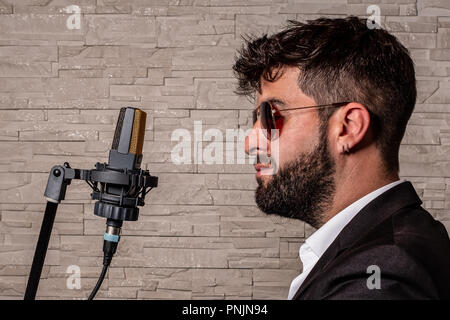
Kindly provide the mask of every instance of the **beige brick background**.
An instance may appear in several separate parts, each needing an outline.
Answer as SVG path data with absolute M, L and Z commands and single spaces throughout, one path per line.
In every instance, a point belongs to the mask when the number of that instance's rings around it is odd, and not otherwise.
M 233 94 L 235 83 L 231 69 L 236 50 L 242 44 L 241 33 L 276 32 L 289 19 L 303 20 L 320 16 L 339 17 L 350 15 L 367 16 L 367 6 L 378 4 L 382 15 L 382 25 L 392 32 L 410 49 L 416 65 L 418 85 L 418 102 L 401 148 L 401 176 L 413 182 L 427 209 L 450 230 L 450 1 L 446 0 L 156 0 L 0 0 L 0 299 L 22 299 L 45 206 L 43 194 L 50 167 L 69 161 L 72 167 L 91 169 L 97 161 L 106 162 L 119 109 L 124 106 L 137 106 L 148 112 L 143 167 L 159 176 L 160 186 L 149 193 L 138 222 L 125 222 L 118 251 L 97 298 L 147 299 L 286 299 L 290 282 L 302 269 L 297 255 L 299 246 L 313 230 L 301 222 L 266 216 L 254 206 L 254 173 L 251 165 L 176 165 L 171 162 L 171 132 L 177 128 L 192 129 L 195 120 L 202 120 L 204 128 L 232 129 L 249 127 L 251 103 Z M 86 298 L 94 286 L 101 269 L 102 242 L 105 220 L 93 215 L 93 203 L 89 197 L 89 187 L 84 183 L 74 181 L 68 188 L 66 200 L 59 207 L 37 298 L 56 299 Z M 66 288 L 67 268 L 75 264 L 81 268 L 81 290 Z M 66 28 L 69 15 L 63 8 L 77 4 L 81 10 L 81 29 Z

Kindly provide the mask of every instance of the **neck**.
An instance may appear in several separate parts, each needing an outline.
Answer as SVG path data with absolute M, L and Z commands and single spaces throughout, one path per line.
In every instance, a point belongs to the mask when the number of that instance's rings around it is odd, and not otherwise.
M 398 173 L 394 172 L 390 173 L 386 173 L 380 166 L 366 166 L 364 169 L 356 165 L 353 168 L 344 174 L 336 175 L 336 193 L 335 191 L 333 202 L 330 208 L 324 212 L 324 220 L 322 225 L 341 211 L 356 201 L 368 194 L 386 185 L 399 180 Z

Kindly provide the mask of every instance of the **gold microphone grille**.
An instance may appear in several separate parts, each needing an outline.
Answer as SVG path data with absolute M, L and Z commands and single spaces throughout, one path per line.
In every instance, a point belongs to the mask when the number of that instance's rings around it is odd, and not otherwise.
M 134 116 L 132 133 L 130 143 L 129 152 L 138 155 L 142 155 L 143 146 L 145 133 L 146 119 L 146 113 L 139 109 L 135 109 L 135 112 Z

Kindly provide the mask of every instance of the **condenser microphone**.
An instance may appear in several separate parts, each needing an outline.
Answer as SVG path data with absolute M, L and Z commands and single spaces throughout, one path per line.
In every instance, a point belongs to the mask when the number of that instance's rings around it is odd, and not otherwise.
M 101 189 L 94 190 L 91 196 L 95 200 L 100 200 L 95 203 L 94 214 L 100 216 L 110 219 L 122 221 L 126 220 L 133 221 L 138 219 L 139 210 L 136 206 L 140 203 L 137 196 L 139 190 L 136 185 L 130 181 L 130 175 L 134 175 L 139 174 L 142 160 L 142 152 L 145 132 L 146 118 L 146 113 L 139 109 L 128 107 L 126 108 L 121 108 L 117 122 L 111 149 L 109 153 L 109 159 L 108 164 L 96 164 L 96 171 L 91 172 L 91 180 L 103 183 Z
M 142 206 L 144 197 L 142 186 L 157 187 L 157 177 L 146 175 L 144 171 L 140 170 L 142 159 L 142 153 L 146 122 L 146 113 L 139 109 L 128 107 L 120 110 L 109 158 L 108 164 L 96 164 L 96 170 L 91 172 L 91 181 L 94 181 L 92 199 L 97 200 L 94 207 L 94 214 L 106 218 L 106 230 L 104 234 L 104 243 L 103 248 L 104 254 L 102 274 L 96 287 L 89 298 L 93 298 L 100 286 L 107 269 L 115 252 L 120 239 L 121 229 L 123 221 L 134 221 L 138 220 L 139 210 L 138 205 Z M 97 188 L 99 182 L 102 188 Z
M 150 171 L 141 169 L 142 156 L 146 119 L 146 113 L 138 108 L 127 107 L 120 110 L 108 163 L 96 163 L 95 169 L 88 170 L 71 168 L 66 161 L 63 166 L 57 165 L 51 169 L 44 194 L 47 200 L 47 204 L 28 280 L 24 300 L 34 300 L 37 290 L 58 205 L 65 197 L 67 187 L 73 179 L 85 180 L 92 189 L 91 198 L 96 201 L 93 214 L 106 218 L 106 229 L 103 247 L 104 254 L 103 263 L 103 269 L 97 284 L 88 299 L 93 299 L 101 285 L 120 239 L 121 229 L 123 221 L 137 221 L 139 213 L 138 205 L 143 207 L 146 194 L 158 184 L 158 177 L 150 175 Z

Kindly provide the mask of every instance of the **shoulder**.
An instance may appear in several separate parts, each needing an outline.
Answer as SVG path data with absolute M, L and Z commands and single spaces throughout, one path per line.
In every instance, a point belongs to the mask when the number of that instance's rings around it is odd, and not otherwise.
M 356 248 L 348 249 L 332 262 L 326 282 L 327 287 L 325 299 L 435 299 L 439 297 L 438 292 L 433 280 L 425 267 L 405 249 L 392 243 L 362 246 Z
M 389 220 L 392 226 L 392 230 L 395 242 L 400 245 L 413 245 L 418 242 L 430 245 L 437 245 L 445 247 L 448 249 L 450 242 L 448 234 L 443 224 L 433 218 L 431 214 L 419 206 L 410 208 L 406 208 L 392 215 Z
M 437 298 L 448 295 L 448 290 L 443 287 L 450 284 L 450 241 L 444 226 L 420 206 L 409 208 L 405 208 L 394 214 L 370 230 L 353 245 L 342 252 L 328 266 L 330 271 L 327 282 L 328 298 L 377 298 L 384 299 Z M 380 280 L 380 288 L 373 288 L 370 284 L 378 275 Z

